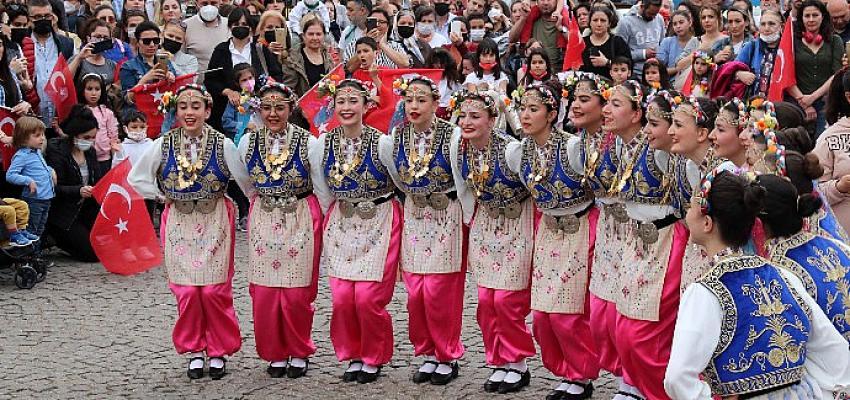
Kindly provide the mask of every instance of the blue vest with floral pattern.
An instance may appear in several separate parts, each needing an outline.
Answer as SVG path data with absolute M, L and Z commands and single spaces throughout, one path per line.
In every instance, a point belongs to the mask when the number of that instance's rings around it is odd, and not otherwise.
M 160 185 L 166 198 L 180 201 L 210 199 L 224 196 L 231 175 L 225 160 L 224 152 L 225 136 L 221 133 L 205 125 L 204 130 L 205 142 L 199 145 L 198 151 L 203 153 L 200 157 L 201 168 L 196 172 L 192 183 L 186 188 L 179 188 L 179 170 L 177 158 L 181 151 L 183 136 L 183 128 L 174 129 L 164 134 L 161 149 L 162 160 L 159 175 Z
M 328 133 L 325 140 L 323 167 L 324 174 L 327 179 L 329 187 L 336 197 L 344 199 L 373 199 L 384 196 L 393 192 L 395 187 L 385 167 L 380 161 L 378 155 L 378 140 L 383 133 L 369 126 L 364 125 L 362 139 L 359 148 L 358 163 L 354 171 L 343 178 L 340 182 L 330 179 L 332 170 L 337 162 L 341 164 L 346 161 L 341 149 L 342 128 L 337 128 Z
M 529 190 L 538 208 L 543 209 L 562 209 L 578 205 L 592 199 L 592 192 L 583 181 L 582 173 L 575 171 L 570 165 L 567 145 L 569 136 L 562 132 L 554 132 L 551 140 L 549 157 L 544 175 L 540 181 L 535 180 L 534 166 L 538 159 L 537 151 L 535 142 L 529 138 L 523 140 L 522 149 L 522 157 L 520 178 Z
M 271 133 L 266 128 L 248 133 L 248 149 L 245 160 L 249 175 L 254 186 L 260 194 L 279 196 L 296 196 L 312 191 L 312 182 L 310 178 L 310 169 L 307 144 L 310 136 L 309 132 L 299 127 L 289 124 L 287 128 L 291 134 L 289 142 L 282 144 L 280 156 L 285 158 L 279 170 L 270 162 L 269 157 L 271 151 L 267 138 Z
M 489 150 L 489 175 L 482 188 L 477 188 L 482 192 L 477 197 L 478 201 L 488 206 L 501 208 L 516 204 L 528 198 L 529 193 L 518 175 L 509 168 L 505 156 L 505 149 L 510 140 L 505 133 L 493 133 Z M 469 181 L 470 171 L 470 159 L 472 151 L 469 144 L 464 142 L 459 150 L 461 175 Z M 476 190 L 470 183 L 470 190 Z
M 588 133 L 582 129 L 581 138 L 581 152 L 582 164 L 587 168 L 593 168 L 586 177 L 590 188 L 597 197 L 608 197 L 608 191 L 613 183 L 613 179 L 617 171 L 619 160 L 615 153 L 615 147 L 613 142 L 604 149 L 590 148 Z M 594 165 L 589 165 L 593 158 L 592 154 L 596 154 L 596 159 Z
M 633 165 L 631 174 L 625 185 L 620 192 L 621 199 L 628 201 L 646 204 L 659 204 L 663 202 L 665 198 L 666 190 L 664 186 L 664 172 L 659 169 L 655 160 L 655 150 L 650 148 L 648 140 L 641 144 L 640 154 Z M 621 162 L 628 162 L 631 160 L 621 160 Z
M 398 129 L 394 138 L 394 163 L 402 181 L 398 188 L 406 193 L 417 194 L 425 194 L 445 192 L 454 186 L 451 164 L 449 160 L 451 138 L 456 126 L 439 118 L 434 123 L 431 141 L 433 150 L 433 156 L 428 165 L 428 172 L 423 176 L 416 178 L 408 170 L 409 163 L 408 155 L 414 145 L 409 141 L 412 137 L 412 124 L 406 124 Z

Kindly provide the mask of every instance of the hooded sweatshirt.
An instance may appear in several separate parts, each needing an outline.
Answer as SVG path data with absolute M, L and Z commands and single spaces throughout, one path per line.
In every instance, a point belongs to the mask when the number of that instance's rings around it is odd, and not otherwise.
M 631 14 L 626 16 L 619 22 L 616 34 L 625 40 L 631 50 L 631 57 L 634 63 L 633 72 L 634 76 L 641 76 L 644 61 L 647 59 L 645 49 L 652 48 L 659 49 L 661 41 L 665 36 L 666 29 L 663 18 L 659 13 L 652 21 L 646 21 L 639 13 Z
M 850 229 L 850 193 L 841 193 L 836 186 L 837 182 L 845 175 L 850 174 L 850 118 L 843 117 L 823 132 L 818 138 L 813 153 L 817 155 L 824 170 L 824 174 L 819 181 L 819 187 L 842 227 L 846 230 Z

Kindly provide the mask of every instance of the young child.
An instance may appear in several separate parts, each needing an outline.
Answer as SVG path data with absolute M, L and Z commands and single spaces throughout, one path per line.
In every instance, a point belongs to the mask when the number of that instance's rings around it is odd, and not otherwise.
M 688 95 L 692 95 L 698 97 L 708 97 L 713 73 L 714 65 L 712 57 L 707 53 L 703 51 L 696 51 L 693 55 L 692 67 L 691 74 L 686 81 L 682 90 L 683 94 Z
M 463 86 L 468 90 L 472 91 L 477 90 L 493 90 L 503 94 L 507 93 L 507 89 L 508 79 L 507 75 L 502 73 L 498 57 L 499 53 L 497 44 L 491 39 L 485 38 L 479 45 L 475 54 L 474 73 L 467 75 Z
M 29 219 L 29 208 L 26 202 L 13 198 L 3 198 L 0 202 L 0 220 L 2 220 L 9 234 L 8 240 L 11 247 L 19 247 L 28 245 L 35 241 L 39 240 L 39 237 L 27 231 L 26 229 Z
M 56 174 L 52 168 L 48 166 L 42 154 L 41 150 L 45 140 L 46 127 L 39 119 L 29 116 L 23 116 L 17 120 L 13 135 L 13 143 L 18 150 L 13 157 L 6 178 L 9 183 L 26 187 L 22 190 L 22 197 L 29 207 L 29 231 L 36 242 L 36 254 L 41 253 L 40 242 L 37 238 L 42 235 L 47 222 L 47 218 L 52 199 L 55 195 Z
M 469 76 L 475 72 L 474 61 L 475 57 L 474 53 L 466 53 L 462 59 L 461 69 L 461 73 L 463 77 Z
M 119 148 L 118 121 L 113 112 L 106 104 L 107 100 L 107 95 L 106 86 L 100 74 L 90 73 L 83 76 L 78 87 L 78 99 L 91 110 L 98 122 L 98 128 L 94 145 L 99 163 L 102 171 L 107 171 L 111 168 L 113 153 L 118 151 Z
M 362 37 L 356 41 L 355 48 L 355 58 L 359 61 L 357 68 L 351 75 L 352 78 L 360 80 L 371 93 L 372 100 L 379 101 L 379 88 L 381 88 L 381 83 L 376 70 L 384 67 L 377 67 L 376 61 L 377 57 L 378 45 L 376 41 L 369 37 Z
M 613 81 L 614 86 L 621 84 L 630 78 L 632 74 L 632 67 L 633 65 L 631 59 L 624 56 L 619 56 L 612 59 L 610 66 L 610 74 Z
M 135 164 L 141 155 L 145 152 L 147 148 L 153 144 L 153 140 L 147 137 L 147 123 L 146 116 L 141 112 L 134 110 L 129 110 L 123 121 L 124 130 L 126 134 L 126 138 L 121 143 L 117 152 L 113 155 L 112 162 L 112 168 L 129 157 L 131 164 Z
M 549 58 L 544 49 L 540 49 L 534 48 L 529 51 L 527 56 L 525 65 L 520 70 L 518 74 L 518 80 L 522 86 L 527 87 L 533 84 L 541 84 L 545 81 L 551 78 L 552 67 Z
M 651 58 L 644 63 L 644 67 L 642 73 L 642 83 L 653 90 L 671 90 L 671 87 L 669 77 L 666 66 L 663 66 L 659 60 L 654 58 Z
M 223 133 L 228 137 L 234 138 L 234 144 L 238 144 L 246 128 L 254 128 L 258 125 L 254 121 L 254 112 L 250 106 L 250 99 L 253 95 L 256 84 L 256 75 L 252 66 L 247 63 L 240 63 L 234 66 L 233 73 L 233 82 L 236 87 L 239 87 L 242 94 L 242 104 L 238 107 L 234 107 L 232 104 L 228 103 L 222 117 L 222 121 Z

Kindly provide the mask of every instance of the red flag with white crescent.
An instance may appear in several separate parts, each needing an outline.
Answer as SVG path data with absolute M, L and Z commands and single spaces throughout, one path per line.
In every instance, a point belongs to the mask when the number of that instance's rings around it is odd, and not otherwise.
M 796 74 L 794 52 L 794 37 L 792 27 L 793 23 L 789 20 L 785 25 L 780 41 L 775 59 L 767 95 L 769 101 L 774 102 L 782 101 L 784 92 L 786 88 L 796 85 Z
M 150 84 L 139 85 L 129 90 L 135 93 L 134 101 L 138 110 L 146 115 L 148 128 L 147 133 L 149 138 L 154 139 L 160 136 L 165 115 L 160 113 L 157 108 L 163 96 L 166 92 L 170 92 L 174 93 L 181 87 L 193 82 L 196 72 L 175 77 L 175 81 L 172 84 L 165 80 Z
M 73 76 L 63 55 L 59 54 L 58 59 L 47 83 L 45 86 L 44 91 L 54 104 L 56 111 L 56 115 L 60 123 L 70 113 L 71 109 L 77 102 L 76 91 L 74 87 Z
M 0 143 L 0 156 L 2 156 L 2 166 L 4 171 L 8 170 L 12 158 L 17 150 L 12 143 L 13 132 L 18 116 L 12 112 L 10 108 L 0 107 L 0 132 L 5 137 Z
M 126 159 L 107 173 L 98 183 L 92 191 L 92 196 L 102 205 L 90 234 L 90 242 L 95 253 L 108 272 L 124 275 L 130 275 L 142 272 L 161 264 L 163 259 L 159 241 L 155 234 L 152 222 L 143 199 L 126 180 L 132 166 L 130 160 Z

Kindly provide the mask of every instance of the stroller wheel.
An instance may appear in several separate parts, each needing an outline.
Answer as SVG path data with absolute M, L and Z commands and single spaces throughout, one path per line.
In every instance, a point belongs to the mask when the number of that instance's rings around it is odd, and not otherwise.
M 16 271 L 15 276 L 15 283 L 18 288 L 23 289 L 30 289 L 34 287 L 37 282 L 37 277 L 38 273 L 34 268 L 28 265 L 24 265 Z
M 45 280 L 47 274 L 47 270 L 46 266 L 40 263 L 37 262 L 33 264 L 33 267 L 36 272 L 36 282 L 39 283 Z

